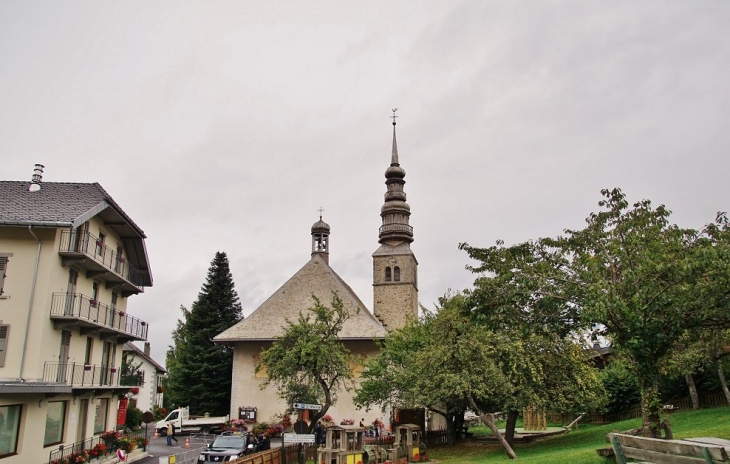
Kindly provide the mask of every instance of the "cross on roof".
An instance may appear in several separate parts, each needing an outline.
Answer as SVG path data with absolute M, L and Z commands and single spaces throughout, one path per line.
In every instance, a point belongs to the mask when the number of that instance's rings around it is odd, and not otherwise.
M 321 221 L 322 219 L 322 214 L 324 210 L 321 206 L 318 210 L 319 211 L 320 219 Z

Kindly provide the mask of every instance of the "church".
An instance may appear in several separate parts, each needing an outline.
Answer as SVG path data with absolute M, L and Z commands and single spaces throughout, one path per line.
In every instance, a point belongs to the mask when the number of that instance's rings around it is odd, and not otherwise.
M 308 262 L 246 318 L 215 337 L 214 342 L 234 347 L 230 415 L 238 418 L 242 408 L 246 410 L 246 419 L 267 423 L 274 415 L 283 413 L 290 405 L 284 403 L 273 385 L 263 390 L 259 386 L 266 381 L 265 368 L 256 373 L 255 368 L 262 350 L 267 349 L 287 329 L 286 320 L 296 321 L 299 314 L 313 306 L 312 294 L 329 306 L 333 291 L 338 295 L 350 316 L 344 324 L 339 336 L 350 352 L 363 359 L 376 356 L 379 350 L 375 340 L 383 340 L 389 332 L 403 327 L 407 320 L 418 316 L 418 301 L 417 260 L 410 246 L 413 241 L 413 228 L 409 224 L 410 210 L 404 189 L 406 173 L 399 163 L 394 118 L 391 162 L 385 173 L 386 190 L 381 211 L 382 224 L 379 230 L 379 246 L 373 254 L 373 312 L 369 310 L 346 282 L 329 265 L 330 226 L 320 218 L 311 228 L 311 256 Z M 352 400 L 352 393 L 344 391 L 339 393 L 337 403 L 326 412 L 338 422 L 347 418 L 357 420 L 365 417 L 365 423 L 372 423 L 375 418 L 384 419 L 378 410 L 366 412 L 358 410 Z M 356 366 L 355 371 L 356 383 L 359 373 Z

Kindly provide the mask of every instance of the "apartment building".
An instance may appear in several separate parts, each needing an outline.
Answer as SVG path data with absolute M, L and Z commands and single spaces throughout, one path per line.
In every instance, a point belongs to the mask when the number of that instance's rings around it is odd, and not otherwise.
M 132 341 L 146 341 L 149 324 L 128 313 L 128 298 L 142 292 L 152 281 L 145 243 L 146 235 L 98 183 L 74 183 L 42 182 L 42 165 L 37 165 L 32 181 L 0 181 L 0 464 L 47 463 L 65 447 L 83 447 L 82 442 L 116 426 L 119 399 L 135 387 L 120 378 L 124 343 Z
M 164 390 L 162 382 L 164 377 L 168 372 L 150 356 L 150 343 L 145 341 L 143 350 L 131 342 L 124 344 L 123 355 L 129 365 L 135 368 L 135 372 L 129 373 L 133 376 L 136 374 L 139 378 L 140 386 L 131 390 L 130 395 L 129 408 L 135 407 L 144 412 L 153 410 L 155 406 L 159 407 L 163 407 Z

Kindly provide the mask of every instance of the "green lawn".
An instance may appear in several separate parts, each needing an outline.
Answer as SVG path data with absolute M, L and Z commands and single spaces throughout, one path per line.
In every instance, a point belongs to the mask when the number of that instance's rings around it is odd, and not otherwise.
M 589 425 L 581 425 L 579 430 L 557 436 L 545 438 L 528 444 L 516 444 L 515 449 L 519 461 L 525 463 L 558 464 L 572 463 L 581 464 L 606 464 L 614 461 L 607 461 L 597 456 L 595 449 L 609 446 L 605 441 L 605 435 L 615 429 L 622 431 L 638 427 L 641 423 L 640 418 L 601 426 Z M 675 438 L 684 438 L 708 436 L 730 439 L 730 407 L 720 407 L 707 410 L 678 412 L 668 417 L 671 424 Z M 444 446 L 430 449 L 429 454 L 432 460 L 451 464 L 462 463 L 513 462 L 499 445 L 488 445 L 466 442 L 453 447 Z

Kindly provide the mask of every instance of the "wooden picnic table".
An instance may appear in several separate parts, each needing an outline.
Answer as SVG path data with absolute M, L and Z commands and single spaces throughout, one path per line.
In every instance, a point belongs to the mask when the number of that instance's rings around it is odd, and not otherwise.
M 694 443 L 709 444 L 718 446 L 722 446 L 724 448 L 730 453 L 730 440 L 714 437 L 698 437 L 696 438 L 688 438 L 680 440 Z

